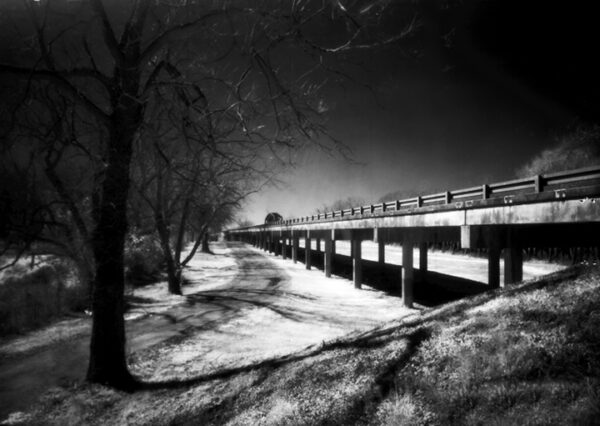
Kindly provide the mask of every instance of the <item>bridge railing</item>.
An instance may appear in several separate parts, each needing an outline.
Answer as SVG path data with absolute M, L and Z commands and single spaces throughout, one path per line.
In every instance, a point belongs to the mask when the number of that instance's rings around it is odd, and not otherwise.
M 503 197 L 506 203 L 512 203 L 515 196 L 548 192 L 554 192 L 556 198 L 564 198 L 566 189 L 591 184 L 600 184 L 600 166 L 593 166 L 579 169 L 512 180 L 460 189 L 404 199 L 359 206 L 350 208 L 277 221 L 266 225 L 285 225 L 308 224 L 326 220 L 344 219 L 349 217 L 358 218 L 389 212 L 401 212 L 416 208 L 432 206 L 444 206 L 454 203 L 459 204 L 461 208 L 469 207 L 469 201 L 493 199 Z M 256 225 L 261 227 L 265 225 Z

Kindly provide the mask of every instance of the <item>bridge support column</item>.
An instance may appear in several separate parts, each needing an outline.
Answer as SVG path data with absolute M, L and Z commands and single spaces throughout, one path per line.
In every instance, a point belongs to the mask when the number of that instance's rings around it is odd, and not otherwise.
M 381 265 L 385 263 L 385 241 L 384 243 L 383 239 L 379 239 L 378 242 L 378 263 Z
M 360 289 L 362 281 L 362 272 L 361 245 L 362 241 L 358 238 L 352 238 L 351 245 L 353 253 L 352 261 L 353 267 L 353 280 L 355 288 Z
M 513 246 L 505 249 L 504 264 L 504 281 L 505 285 L 514 283 L 522 281 L 523 275 L 523 257 L 521 248 L 517 246 Z
M 488 250 L 488 286 L 491 288 L 496 288 L 500 287 L 500 249 L 497 247 L 489 247 Z
M 326 277 L 331 277 L 332 265 L 333 261 L 332 248 L 332 240 L 331 236 L 327 236 L 324 240 L 324 271 Z
M 419 269 L 423 279 L 425 278 L 424 276 L 427 271 L 428 267 L 428 245 L 426 242 L 423 242 L 419 243 Z
M 287 259 L 287 238 L 284 237 L 282 240 L 282 249 L 281 251 L 282 255 L 282 259 Z
M 292 238 L 292 257 L 293 263 L 297 263 L 298 255 L 299 241 L 299 237 L 296 235 L 295 234 Z
M 305 266 L 307 270 L 311 270 L 311 240 L 309 231 L 306 232 L 305 243 Z
M 413 252 L 413 245 L 411 241 L 406 240 L 402 242 L 402 267 L 403 271 L 402 276 L 402 298 L 404 306 L 411 308 L 413 307 L 413 302 L 414 298 L 413 294 L 414 286 Z
M 332 236 L 331 245 L 331 249 L 332 255 L 333 257 L 336 253 L 336 241 Z
M 316 238 L 316 252 L 321 252 L 321 240 L 320 238 Z

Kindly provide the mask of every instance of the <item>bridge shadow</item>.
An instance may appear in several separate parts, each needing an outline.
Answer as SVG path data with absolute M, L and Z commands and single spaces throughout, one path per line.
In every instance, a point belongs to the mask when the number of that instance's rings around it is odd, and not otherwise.
M 480 282 L 437 272 L 429 271 L 422 273 L 419 269 L 415 269 L 415 278 L 414 297 L 416 302 L 427 307 L 431 307 L 458 300 L 466 296 L 479 294 L 489 290 L 487 284 Z M 402 267 L 398 265 L 388 264 L 381 265 L 377 262 L 363 259 L 362 263 L 363 283 L 377 290 L 384 292 L 389 295 L 402 297 L 401 285 Z M 335 254 L 332 266 L 332 273 L 341 277 L 352 280 L 352 259 L 345 255 Z M 312 250 L 311 255 L 311 265 L 318 269 L 324 270 L 324 253 Z M 303 248 L 299 248 L 298 259 L 305 260 L 305 252 Z

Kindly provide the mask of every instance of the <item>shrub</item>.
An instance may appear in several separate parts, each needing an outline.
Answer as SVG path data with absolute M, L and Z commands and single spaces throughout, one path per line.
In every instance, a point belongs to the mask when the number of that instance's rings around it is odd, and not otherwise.
M 69 311 L 79 310 L 86 306 L 87 298 L 87 293 L 76 281 L 69 285 L 68 281 L 74 281 L 71 269 L 63 262 L 58 259 L 34 270 L 10 275 L 0 286 L 0 335 L 20 332 L 45 325 L 51 320 Z
M 164 255 L 158 240 L 154 235 L 144 235 L 130 234 L 127 239 L 125 246 L 125 262 L 126 278 L 131 284 L 138 285 L 146 284 L 150 282 L 154 282 L 160 278 L 162 266 L 164 262 Z

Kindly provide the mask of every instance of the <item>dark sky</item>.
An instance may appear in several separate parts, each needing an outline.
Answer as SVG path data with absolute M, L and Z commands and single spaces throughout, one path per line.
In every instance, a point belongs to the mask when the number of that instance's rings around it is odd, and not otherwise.
M 391 48 L 382 54 L 364 53 L 363 64 L 366 69 L 362 77 L 371 90 L 352 84 L 330 89 L 327 101 L 330 108 L 329 125 L 332 133 L 353 149 L 355 164 L 315 151 L 304 153 L 297 168 L 286 173 L 282 187 L 268 189 L 250 201 L 245 211 L 246 217 L 260 223 L 268 211 L 279 211 L 285 218 L 311 214 L 318 207 L 349 196 L 364 198 L 368 202 L 374 202 L 389 192 L 403 190 L 417 194 L 462 187 L 513 178 L 516 169 L 537 153 L 555 142 L 555 137 L 581 122 L 597 121 L 600 103 L 597 56 L 600 27 L 593 20 L 592 2 L 498 1 L 473 0 L 469 1 L 427 1 L 418 3 L 416 12 L 424 25 L 415 36 L 402 45 L 402 49 Z

